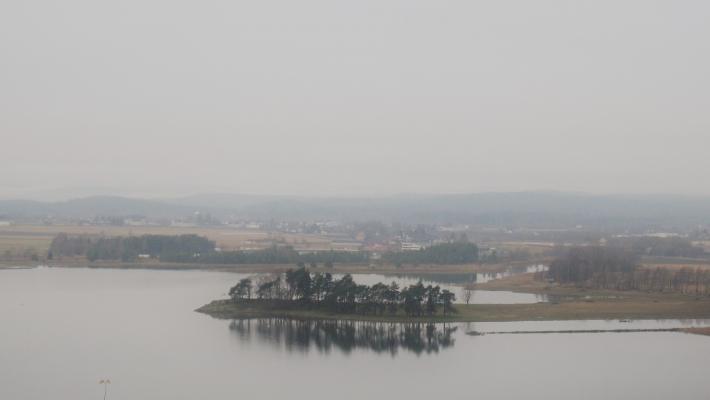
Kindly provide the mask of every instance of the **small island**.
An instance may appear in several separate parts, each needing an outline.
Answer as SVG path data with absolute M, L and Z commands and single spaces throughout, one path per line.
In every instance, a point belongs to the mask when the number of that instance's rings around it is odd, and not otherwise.
M 421 281 L 416 284 L 401 288 L 394 282 L 390 284 L 378 283 L 371 285 L 357 284 L 349 273 L 337 280 L 331 273 L 311 273 L 304 267 L 296 269 L 289 269 L 285 274 L 261 279 L 256 285 L 248 278 L 243 279 L 229 291 L 230 299 L 213 302 L 197 310 L 220 318 L 281 317 L 331 319 L 346 319 L 396 321 L 451 320 L 456 313 L 456 309 L 453 304 L 456 298 L 455 294 L 438 286 L 424 286 Z

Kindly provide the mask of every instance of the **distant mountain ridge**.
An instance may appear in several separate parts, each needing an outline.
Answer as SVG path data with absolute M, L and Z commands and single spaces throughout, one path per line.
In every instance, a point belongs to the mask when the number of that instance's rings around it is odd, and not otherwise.
M 389 222 L 422 223 L 452 223 L 506 226 L 568 226 L 572 224 L 598 225 L 631 223 L 667 226 L 690 226 L 710 223 L 710 197 L 659 195 L 595 195 L 559 192 L 492 192 L 490 193 L 431 195 L 410 194 L 385 197 L 356 198 L 279 196 L 232 194 L 207 194 L 170 199 L 144 199 L 115 196 L 94 196 L 56 202 L 42 202 L 30 200 L 0 200 L 0 216 L 11 218 L 55 217 L 60 218 L 90 218 L 100 216 L 143 216 L 151 218 L 179 218 L 198 212 L 209 213 L 218 218 L 313 221 L 319 220 L 360 221 L 376 220 Z
M 48 217 L 71 218 L 90 218 L 100 216 L 127 216 L 136 215 L 153 216 L 157 218 L 168 217 L 187 212 L 191 212 L 192 208 L 185 206 L 173 205 L 160 201 L 113 196 L 92 196 L 64 201 L 50 202 L 43 202 L 32 200 L 0 200 L 0 214 L 9 217 Z

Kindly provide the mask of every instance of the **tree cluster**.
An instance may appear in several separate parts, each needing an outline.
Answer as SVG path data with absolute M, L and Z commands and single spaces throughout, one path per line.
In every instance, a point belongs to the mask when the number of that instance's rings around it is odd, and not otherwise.
M 50 246 L 49 253 L 56 257 L 66 256 L 67 257 L 84 256 L 87 254 L 88 250 L 97 239 L 87 235 L 83 235 L 71 236 L 65 233 L 58 233 L 53 239 Z
M 698 268 L 688 268 L 674 269 L 660 268 L 652 269 L 640 267 L 635 253 L 627 249 L 608 247 L 575 247 L 568 250 L 566 254 L 554 260 L 543 275 L 549 279 L 562 284 L 570 284 L 580 287 L 596 289 L 641 290 L 659 292 L 676 292 L 700 295 L 710 295 L 710 270 Z
M 476 244 L 468 242 L 458 241 L 438 244 L 415 251 L 391 252 L 384 254 L 383 259 L 388 262 L 398 265 L 403 264 L 438 264 L 442 265 L 463 264 L 475 263 L 478 259 L 478 248 Z
M 366 252 L 327 251 L 300 253 L 290 246 L 274 246 L 264 249 L 248 251 L 216 251 L 215 242 L 194 234 L 182 235 L 149 235 L 122 237 L 102 237 L 83 235 L 71 236 L 61 232 L 53 239 L 49 253 L 54 257 L 66 257 L 85 256 L 90 260 L 121 260 L 125 262 L 135 261 L 141 254 L 167 262 L 217 264 L 283 264 L 316 265 L 320 263 L 331 267 L 336 263 L 367 263 L 368 257 Z
M 251 280 L 246 278 L 230 289 L 230 297 L 235 301 L 252 301 L 252 293 L 260 301 L 277 301 L 282 305 L 286 304 L 309 308 L 318 308 L 338 313 L 373 315 L 395 315 L 401 310 L 408 316 L 413 317 L 432 316 L 441 310 L 445 316 L 454 311 L 453 304 L 456 298 L 454 293 L 436 286 L 424 286 L 422 282 L 401 289 L 394 281 L 390 284 L 378 283 L 371 285 L 357 284 L 349 273 L 338 280 L 329 273 L 311 273 L 305 268 L 289 269 L 285 274 L 263 279 L 254 286 Z
M 638 259 L 633 253 L 617 248 L 591 247 L 578 247 L 570 248 L 565 255 L 556 259 L 551 263 L 547 272 L 548 277 L 559 283 L 566 284 L 573 284 L 577 286 L 588 286 L 596 288 L 610 288 L 610 286 L 618 286 L 620 282 L 633 273 L 637 266 Z
M 638 269 L 634 274 L 630 286 L 635 289 L 659 292 L 677 292 L 685 294 L 692 294 L 697 296 L 710 295 L 710 270 L 702 268 L 694 268 L 685 267 L 675 270 L 664 268 L 657 268 L 653 269 L 645 268 Z
M 118 237 L 100 238 L 88 248 L 87 255 L 88 260 L 111 260 L 134 261 L 142 254 L 162 259 L 171 259 L 183 257 L 194 257 L 204 253 L 214 251 L 215 243 L 203 237 L 191 234 L 173 236 L 169 235 L 148 235 L 124 237 Z
M 135 261 L 142 254 L 161 259 L 193 258 L 201 254 L 215 251 L 215 243 L 203 237 L 194 234 L 176 235 L 147 235 L 123 237 L 94 237 L 85 235 L 71 236 L 60 232 L 52 241 L 49 254 L 53 257 L 70 256 L 85 256 L 90 260 L 121 260 L 125 262 Z

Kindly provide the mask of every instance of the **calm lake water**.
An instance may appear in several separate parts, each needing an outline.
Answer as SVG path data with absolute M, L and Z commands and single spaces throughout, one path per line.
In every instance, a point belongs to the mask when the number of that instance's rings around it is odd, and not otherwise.
M 0 270 L 0 399 L 102 399 L 103 391 L 98 379 L 111 378 L 108 399 L 207 399 L 230 398 L 261 399 L 359 399 L 401 398 L 416 399 L 448 398 L 453 399 L 707 399 L 710 393 L 710 381 L 707 377 L 710 338 L 680 333 L 465 335 L 472 330 L 484 332 L 518 330 L 645 328 L 707 325 L 710 321 L 571 321 L 418 325 L 325 323 L 272 320 L 232 321 L 218 320 L 192 311 L 214 298 L 223 297 L 240 274 L 192 271 L 106 270 L 41 268 L 24 270 Z

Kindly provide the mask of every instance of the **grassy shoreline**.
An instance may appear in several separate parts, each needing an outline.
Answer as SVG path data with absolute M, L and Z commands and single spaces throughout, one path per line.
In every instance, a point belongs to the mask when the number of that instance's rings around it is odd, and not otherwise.
M 390 322 L 494 322 L 564 320 L 654 319 L 685 319 L 710 318 L 710 299 L 696 300 L 688 297 L 682 298 L 672 296 L 662 300 L 655 298 L 639 298 L 599 301 L 570 301 L 558 303 L 516 304 L 478 304 L 472 305 L 456 304 L 456 313 L 447 316 L 439 315 L 417 318 L 408 317 L 403 314 L 374 316 L 376 315 L 338 314 L 320 310 L 287 308 L 277 308 L 256 303 L 235 303 L 228 300 L 216 300 L 195 310 L 219 319 L 241 319 L 282 317 L 298 319 L 331 319 Z

